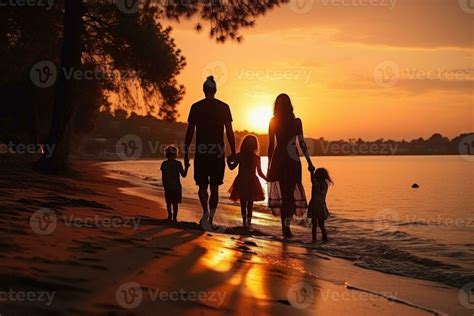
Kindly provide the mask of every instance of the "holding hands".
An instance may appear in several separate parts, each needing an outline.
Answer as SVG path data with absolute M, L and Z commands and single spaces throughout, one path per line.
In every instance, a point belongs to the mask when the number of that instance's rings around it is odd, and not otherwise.
M 186 152 L 184 159 L 184 165 L 187 170 L 190 166 L 190 161 L 189 156 Z
M 230 170 L 234 170 L 238 165 L 237 157 L 236 154 L 231 154 L 227 159 L 227 164 Z

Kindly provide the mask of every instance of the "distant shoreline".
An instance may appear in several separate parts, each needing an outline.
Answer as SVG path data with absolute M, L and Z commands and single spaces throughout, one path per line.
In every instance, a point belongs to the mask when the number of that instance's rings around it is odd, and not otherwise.
M 461 157 L 466 156 L 461 154 L 405 154 L 383 155 L 371 155 L 365 154 L 367 155 L 313 155 L 310 157 L 349 157 L 353 158 L 360 157 L 428 157 L 426 156 L 433 157 L 437 156 L 442 157 Z M 157 161 L 165 159 L 165 156 L 153 157 L 145 157 L 138 159 L 128 160 L 124 160 L 117 157 L 117 159 L 101 159 L 97 157 L 90 157 L 74 156 L 73 160 L 83 161 L 100 162 L 109 162 L 132 161 L 144 161 L 157 160 Z M 266 155 L 259 155 L 262 157 L 269 157 Z M 473 154 L 469 156 L 474 156 Z M 177 158 L 179 159 L 183 157 Z M 304 157 L 300 156 L 302 158 Z

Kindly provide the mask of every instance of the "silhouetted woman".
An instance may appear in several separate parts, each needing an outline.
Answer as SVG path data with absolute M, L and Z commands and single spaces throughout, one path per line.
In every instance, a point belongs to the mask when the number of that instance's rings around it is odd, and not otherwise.
M 268 150 L 269 168 L 268 172 L 269 192 L 269 206 L 272 210 L 273 214 L 281 217 L 283 235 L 288 238 L 292 237 L 290 226 L 292 215 L 297 215 L 302 216 L 305 212 L 307 205 L 304 189 L 302 183 L 302 167 L 299 152 L 296 144 L 298 142 L 303 152 L 308 164 L 308 168 L 311 172 L 315 169 L 313 165 L 304 140 L 302 122 L 299 118 L 295 118 L 291 101 L 288 95 L 282 94 L 277 97 L 274 107 L 274 115 L 269 124 L 269 146 Z

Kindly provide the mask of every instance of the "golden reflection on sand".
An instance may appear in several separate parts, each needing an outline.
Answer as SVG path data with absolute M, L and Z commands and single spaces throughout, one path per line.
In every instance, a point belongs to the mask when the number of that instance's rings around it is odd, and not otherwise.
M 226 242 L 223 247 L 217 248 L 209 247 L 204 255 L 200 259 L 200 263 L 202 263 L 204 269 L 209 269 L 220 272 L 227 272 L 231 269 L 233 265 L 235 260 L 237 260 L 235 251 L 231 251 L 231 250 L 227 248 L 231 246 L 231 242 Z
M 264 270 L 262 264 L 253 264 L 251 268 L 248 272 L 245 278 L 245 283 L 249 291 L 251 296 L 258 299 L 267 299 L 268 297 L 264 283 L 265 282 L 264 277 Z

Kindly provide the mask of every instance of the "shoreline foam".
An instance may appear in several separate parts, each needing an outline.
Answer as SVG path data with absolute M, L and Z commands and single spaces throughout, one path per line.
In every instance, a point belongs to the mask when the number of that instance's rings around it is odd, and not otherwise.
M 438 282 L 455 287 L 460 288 L 469 283 L 474 281 L 474 275 L 468 268 L 423 256 L 423 253 L 431 253 L 431 249 L 436 249 L 440 252 L 450 245 L 438 244 L 432 240 L 425 240 L 398 230 L 378 231 L 371 230 L 372 222 L 365 223 L 361 220 L 354 220 L 335 215 L 327 224 L 328 228 L 331 233 L 331 243 L 327 245 L 319 244 L 314 248 L 331 256 L 353 261 L 356 266 L 367 269 L 413 278 Z M 260 229 L 267 235 L 277 241 L 281 241 L 279 223 L 278 219 L 273 220 L 269 210 L 264 205 L 256 204 L 254 208 L 254 216 L 263 225 Z M 114 169 L 112 164 L 108 163 L 104 165 L 107 170 L 123 176 L 137 186 L 157 188 L 157 192 L 161 192 L 162 188 L 159 184 L 159 179 L 144 176 Z M 293 243 L 305 246 L 305 242 L 309 242 L 310 230 L 310 222 L 304 218 L 294 220 L 295 237 Z M 234 219 L 231 223 L 235 225 L 241 224 L 235 218 L 240 216 L 240 210 L 234 208 L 239 205 L 221 198 L 220 205 L 225 205 L 226 209 L 232 209 L 234 213 L 230 217 Z M 184 197 L 194 203 L 199 203 L 196 196 L 185 195 Z M 409 250 L 414 247 L 420 248 L 415 254 Z M 228 220 L 223 216 L 217 218 L 217 222 Z M 467 253 L 461 253 L 462 256 L 467 256 Z M 192 220 L 199 221 L 198 217 Z M 257 228 L 261 225 L 253 225 Z M 354 227 L 349 229 L 344 227 Z M 410 248 L 405 246 L 409 244 Z

